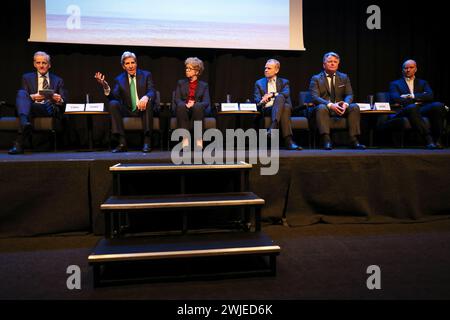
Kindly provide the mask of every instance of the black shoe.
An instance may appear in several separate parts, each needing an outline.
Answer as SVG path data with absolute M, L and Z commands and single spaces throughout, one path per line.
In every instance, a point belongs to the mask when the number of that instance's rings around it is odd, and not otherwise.
M 353 141 L 355 142 L 351 143 L 351 148 L 354 149 L 361 150 L 365 150 L 366 148 L 366 146 L 362 144 L 361 144 L 357 141 Z
M 145 143 L 144 144 L 142 150 L 143 153 L 147 153 L 151 152 L 151 148 L 152 149 L 150 145 L 151 144 Z
M 329 142 L 324 142 L 323 147 L 324 150 L 332 150 L 332 143 L 328 141 Z
M 302 150 L 304 149 L 300 146 L 299 146 L 293 142 L 292 142 L 288 144 L 287 147 L 288 150 Z
M 116 153 L 127 152 L 127 146 L 124 144 L 119 144 L 116 148 L 112 150 L 112 153 Z
M 16 142 L 15 142 L 13 147 L 12 148 L 8 150 L 8 154 L 12 155 L 23 154 L 24 154 L 24 150 L 21 144 Z
M 293 138 L 287 138 L 285 141 L 286 148 L 289 150 L 302 150 L 302 147 L 297 145 L 292 139 Z
M 432 143 L 430 143 L 426 145 L 425 148 L 426 149 L 430 150 L 434 150 L 438 148 L 436 144 Z

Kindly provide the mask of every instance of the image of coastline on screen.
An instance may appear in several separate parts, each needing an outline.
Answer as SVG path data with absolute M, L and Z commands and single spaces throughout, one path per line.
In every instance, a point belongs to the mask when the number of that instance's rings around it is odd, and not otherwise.
M 187 2 L 183 0 L 136 0 L 132 1 L 120 0 L 32 0 L 32 27 L 30 41 L 66 43 L 176 47 L 225 48 L 250 49 L 304 50 L 301 28 L 301 0 L 279 0 L 275 2 L 271 0 L 229 0 L 225 1 L 193 0 Z

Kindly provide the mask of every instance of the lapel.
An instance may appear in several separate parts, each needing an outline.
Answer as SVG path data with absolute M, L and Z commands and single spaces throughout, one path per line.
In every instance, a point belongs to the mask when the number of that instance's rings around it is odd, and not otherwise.
M 197 85 L 195 92 L 195 95 L 196 101 L 199 101 L 199 97 L 202 87 L 202 82 L 201 84 L 200 80 L 197 79 L 198 82 Z
M 124 89 L 125 94 L 126 102 L 128 105 L 131 105 L 131 101 L 130 86 L 128 79 L 128 73 L 126 72 L 124 72 L 120 80 L 121 82 L 121 84 Z
M 183 92 L 183 96 L 188 97 L 189 93 L 189 79 L 186 79 L 184 83 L 183 84 L 182 88 Z
M 342 81 L 340 73 L 337 71 L 335 74 L 335 90 L 336 100 L 339 92 L 343 91 L 343 88 L 340 88 L 340 86 L 342 83 Z M 331 88 L 330 91 L 331 93 Z
M 282 90 L 282 84 L 283 84 L 281 79 L 277 77 L 276 84 L 276 88 L 277 92 L 281 92 Z
M 268 83 L 267 78 L 263 78 L 262 81 L 262 83 L 263 95 L 267 93 L 268 93 Z
M 38 90 L 38 76 L 36 71 L 35 73 L 34 71 L 33 76 L 31 79 L 31 84 L 30 82 L 31 87 L 31 91 L 32 93 L 36 93 Z
M 52 75 L 54 74 L 49 73 L 50 87 L 49 85 L 50 89 L 56 90 L 56 84 L 57 84 L 54 76 Z
M 419 85 L 419 79 L 416 77 L 415 76 L 414 83 L 414 90 L 413 88 L 414 93 L 417 92 L 421 92 L 423 91 L 421 87 L 419 90 L 420 83 Z
M 400 82 L 402 87 L 403 93 L 410 93 L 410 91 L 405 79 L 404 78 L 403 76 Z M 414 82 L 414 89 L 416 86 L 416 79 Z
M 135 82 L 136 80 L 135 86 L 136 84 L 136 89 L 138 97 L 141 97 L 141 93 L 140 90 L 142 86 L 141 85 L 141 84 L 143 80 L 143 76 L 142 71 L 141 73 L 139 69 L 137 69 L 136 73 Z
M 328 83 L 328 79 L 327 78 L 326 73 L 324 70 L 321 74 L 321 80 L 322 86 L 324 86 L 326 91 L 329 97 L 331 94 L 330 87 Z

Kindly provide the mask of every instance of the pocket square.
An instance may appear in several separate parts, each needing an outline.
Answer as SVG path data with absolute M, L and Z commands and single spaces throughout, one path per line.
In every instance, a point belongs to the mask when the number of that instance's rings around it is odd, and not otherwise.
M 341 88 L 345 86 L 344 84 L 340 85 L 339 84 L 338 88 Z

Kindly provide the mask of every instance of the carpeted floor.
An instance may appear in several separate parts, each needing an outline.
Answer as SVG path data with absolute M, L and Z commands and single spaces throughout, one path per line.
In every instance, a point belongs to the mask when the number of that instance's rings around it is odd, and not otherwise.
M 37 237 L 0 239 L 0 299 L 39 299 L 87 300 L 110 299 L 157 300 L 161 299 L 194 300 L 216 299 L 221 300 L 257 300 L 262 299 L 277 300 L 330 299 L 450 299 L 450 219 L 424 223 L 362 225 L 358 224 L 317 224 L 309 226 L 289 228 L 278 225 L 266 225 L 262 229 L 281 246 L 282 252 L 277 261 L 278 271 L 276 277 L 253 277 L 212 280 L 169 281 L 100 288 L 93 289 L 92 270 L 87 263 L 87 256 L 100 238 L 89 234 L 77 234 Z M 66 270 L 69 265 L 80 265 L 82 276 L 80 290 L 68 290 L 66 286 L 67 277 Z M 365 271 L 370 264 L 381 267 L 381 290 L 367 290 L 366 281 L 369 276 Z

